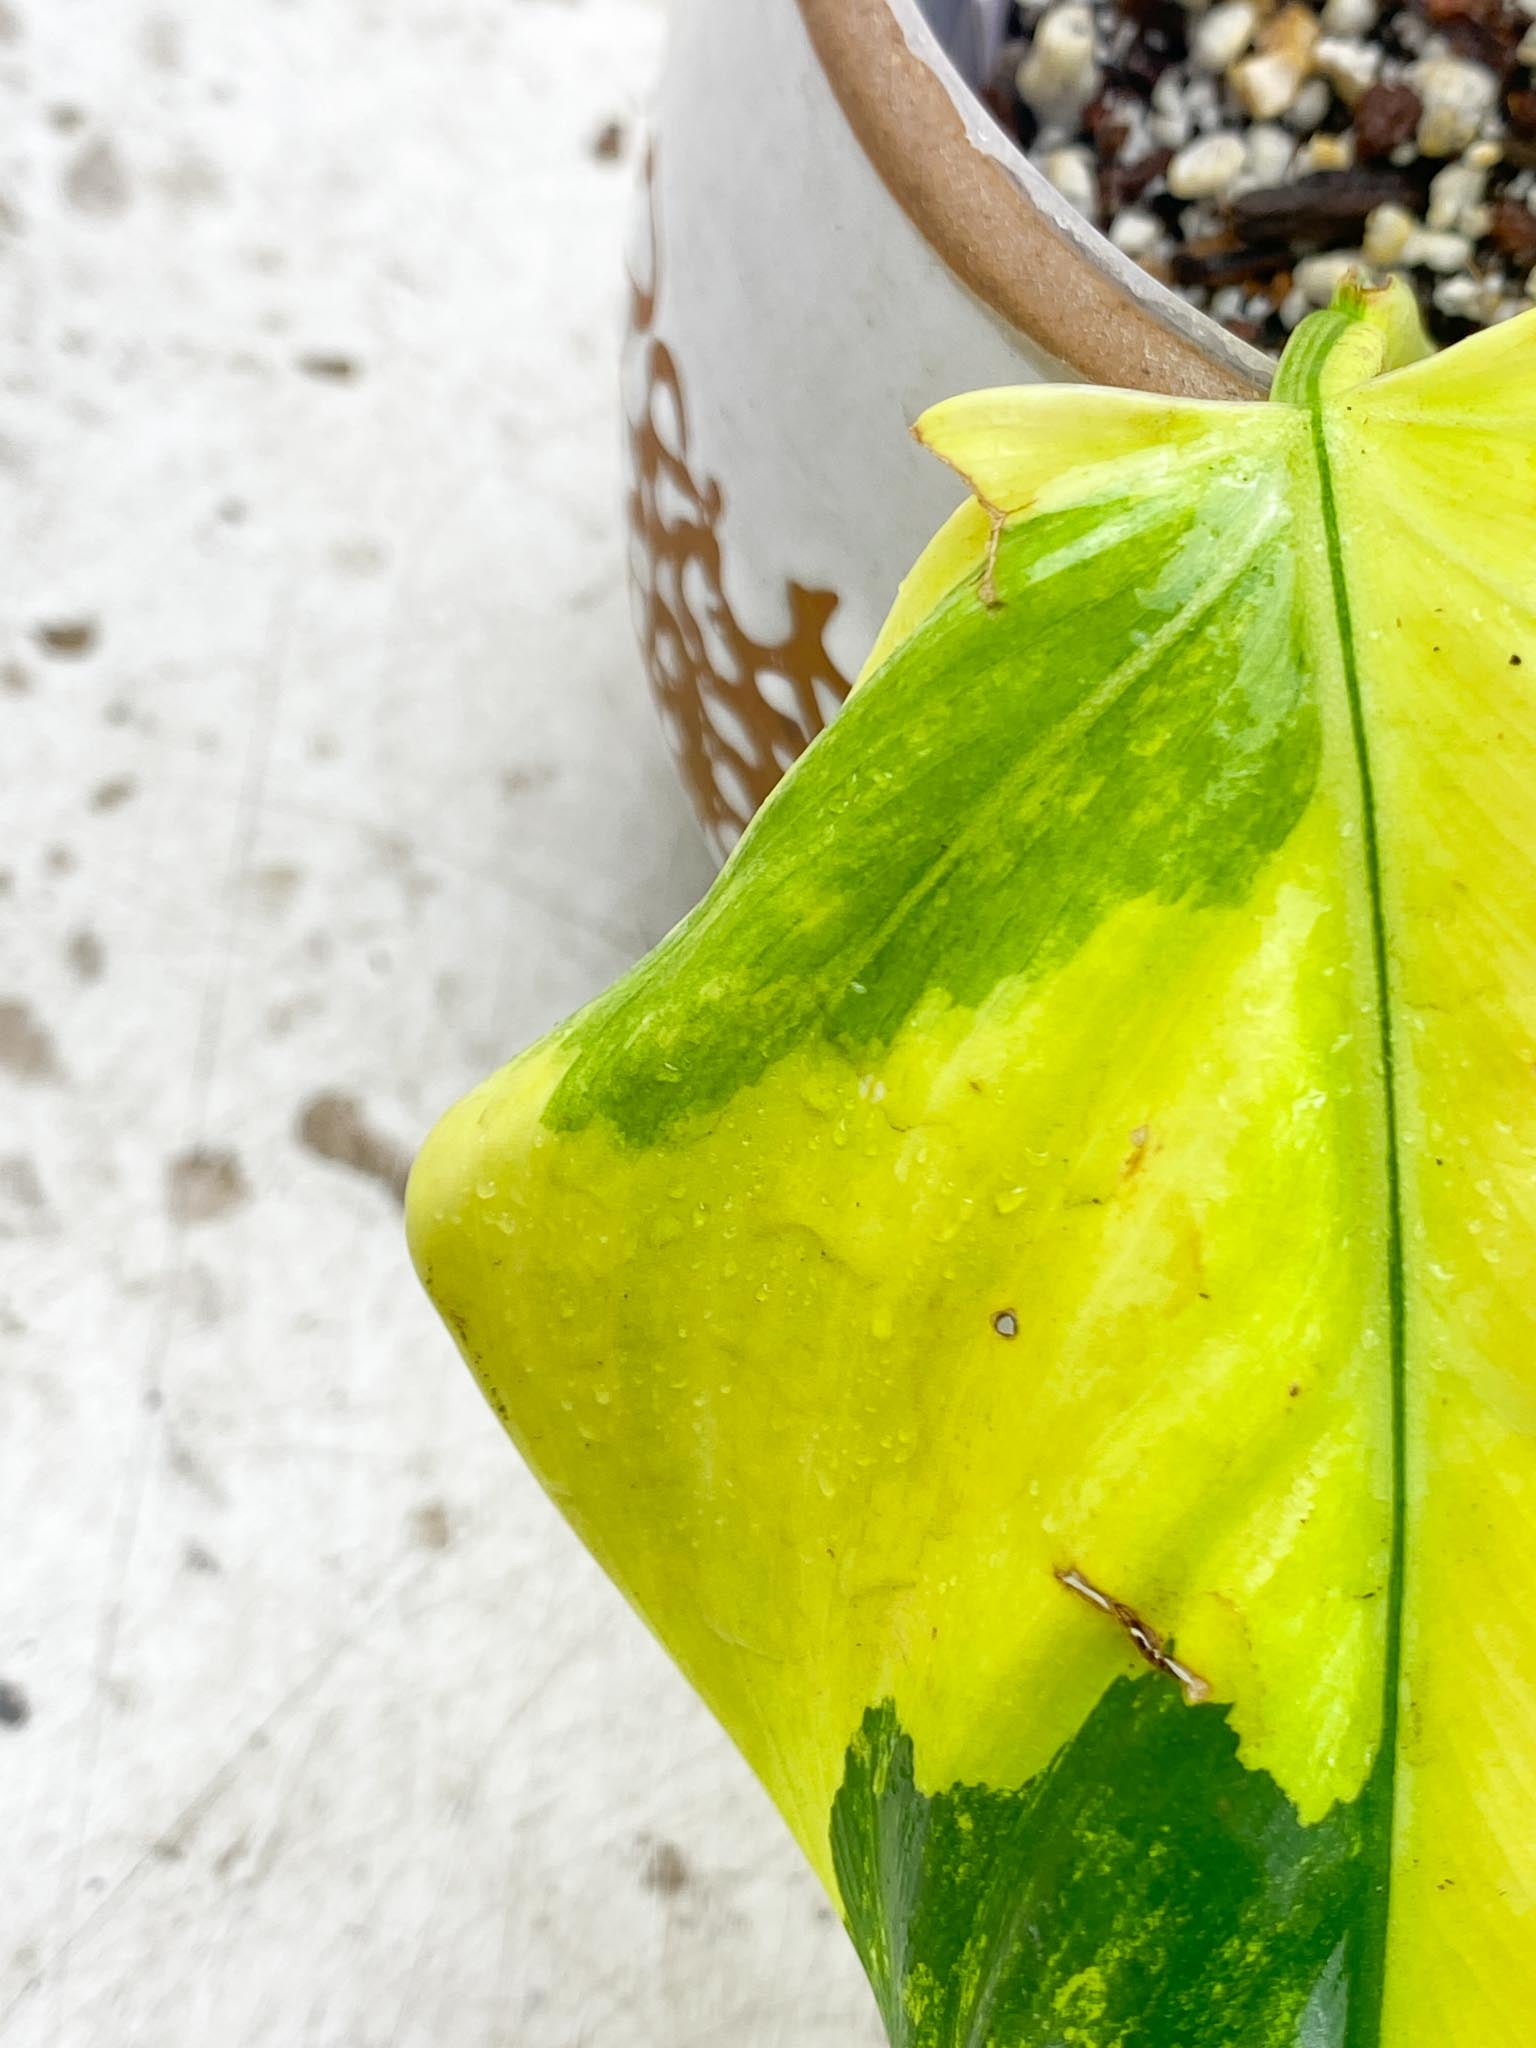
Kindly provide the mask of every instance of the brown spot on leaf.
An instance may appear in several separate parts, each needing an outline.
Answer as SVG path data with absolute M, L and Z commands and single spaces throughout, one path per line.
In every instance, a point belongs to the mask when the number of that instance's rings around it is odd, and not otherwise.
M 625 128 L 619 120 L 611 119 L 598 130 L 591 143 L 591 153 L 596 160 L 603 162 L 614 162 L 622 157 L 625 141 Z
M 326 1092 L 312 1098 L 301 1110 L 296 1130 L 301 1143 L 319 1157 L 378 1181 L 399 1201 L 403 1202 L 411 1161 L 404 1149 L 369 1126 L 356 1099 L 339 1092 Z
M 36 1017 L 30 1005 L 22 999 L 0 1000 L 0 1069 L 21 1080 L 34 1083 L 53 1082 L 61 1078 L 61 1071 L 51 1035 Z
M 45 621 L 36 628 L 35 637 L 42 649 L 50 655 L 72 659 L 85 657 L 95 650 L 100 632 L 95 621 L 84 616 Z
M 241 1205 L 249 1197 L 250 1189 L 237 1155 L 230 1150 L 195 1147 L 170 1161 L 167 1171 L 167 1207 L 175 1223 L 189 1226 L 216 1220 Z
M 107 137 L 98 137 L 83 144 L 66 169 L 64 177 L 65 198 L 79 211 L 100 218 L 111 218 L 122 214 L 131 203 L 131 188 L 126 167 L 112 142 Z
M 222 1568 L 216 1556 L 197 1540 L 189 1540 L 183 1548 L 183 1564 L 188 1571 L 205 1576 L 220 1575 Z
M 1009 1308 L 995 1312 L 992 1318 L 992 1327 L 998 1335 L 1006 1339 L 1012 1339 L 1017 1337 L 1019 1326 L 1017 1314 Z
M 650 1845 L 641 1874 L 641 1881 L 645 1888 L 663 1897 L 674 1897 L 685 1889 L 690 1881 L 690 1873 L 685 1860 L 675 1845 L 664 1839 Z
M 33 1716 L 29 1699 L 23 1689 L 13 1681 L 0 1679 L 0 1728 L 19 1729 L 25 1727 Z
M 11 660 L 0 666 L 0 687 L 9 695 L 24 695 L 29 693 L 32 687 L 30 675 L 21 663 Z

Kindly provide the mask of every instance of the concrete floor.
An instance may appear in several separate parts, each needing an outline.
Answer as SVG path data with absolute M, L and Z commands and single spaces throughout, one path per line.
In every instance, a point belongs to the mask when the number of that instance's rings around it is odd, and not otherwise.
M 856 2048 L 877 2034 L 845 1937 L 734 1753 L 524 1475 L 414 1287 L 401 1245 L 400 1168 L 438 1109 L 643 951 L 703 887 L 709 870 L 642 694 L 621 585 L 614 387 L 621 237 L 641 109 L 665 27 L 655 0 L 0 0 L 0 1773 L 0 2043 L 5 2048 L 706 2048 Z

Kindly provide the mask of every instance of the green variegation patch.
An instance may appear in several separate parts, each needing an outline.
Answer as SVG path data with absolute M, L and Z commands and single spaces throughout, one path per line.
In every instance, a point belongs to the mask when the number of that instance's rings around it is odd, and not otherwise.
M 1028 640 L 1003 635 L 970 586 L 950 593 L 916 632 L 877 689 L 860 690 L 822 744 L 819 775 L 791 778 L 759 823 L 751 857 L 735 861 L 701 910 L 575 1025 L 568 1041 L 574 1053 L 545 1121 L 570 1130 L 603 1116 L 635 1142 L 651 1142 L 693 1112 L 715 1108 L 809 1037 L 823 1037 L 855 1059 L 882 1052 L 926 997 L 973 1009 L 1010 976 L 1047 976 L 1124 900 L 1242 902 L 1263 859 L 1283 841 L 1304 809 L 1318 769 L 1320 737 L 1300 625 L 1294 514 L 1274 463 L 1213 460 L 1198 494 L 1182 467 L 1007 530 L 991 568 L 996 606 L 1029 618 Z M 1034 880 L 1027 894 L 1009 886 L 1024 861 Z M 870 920 L 871 879 L 886 909 Z M 1195 684 L 1215 671 L 1222 683 L 1214 693 Z
M 1384 1877 L 1369 1814 L 1371 1790 L 1309 1829 L 1268 1773 L 1243 1768 L 1225 1708 L 1184 1705 L 1175 1689 L 1150 1677 L 1116 1679 L 1072 1741 L 1037 1778 L 1011 1792 L 964 1785 L 927 1796 L 915 1784 L 913 1748 L 890 1701 L 864 1716 L 832 1814 L 833 1857 L 850 1927 L 896 2048 L 957 2048 L 976 2041 L 1093 2044 L 1093 2048 L 1339 2048 L 1372 2032 L 1351 2031 L 1351 1993 L 1367 1968 Z

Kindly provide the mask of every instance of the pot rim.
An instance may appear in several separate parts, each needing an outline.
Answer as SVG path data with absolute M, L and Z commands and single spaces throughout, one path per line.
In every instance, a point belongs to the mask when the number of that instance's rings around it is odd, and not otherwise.
M 796 0 L 814 51 L 858 142 L 892 195 L 947 266 L 1005 323 L 1089 382 L 1198 398 L 1263 398 L 1272 379 L 1275 363 L 1151 277 L 1070 207 L 962 79 L 915 0 Z

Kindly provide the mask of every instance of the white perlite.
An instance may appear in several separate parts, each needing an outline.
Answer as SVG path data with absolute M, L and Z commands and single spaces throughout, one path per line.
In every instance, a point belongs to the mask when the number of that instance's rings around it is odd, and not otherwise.
M 1428 228 L 1436 231 L 1459 229 L 1463 232 L 1478 232 L 1486 184 L 1486 172 L 1465 161 L 1457 161 L 1449 164 L 1435 175 L 1430 185 L 1426 217 Z
M 1287 125 L 1299 134 L 1308 134 L 1315 130 L 1327 116 L 1331 102 L 1330 88 L 1322 78 L 1310 78 L 1303 85 L 1286 117 Z
M 1375 26 L 1378 14 L 1376 0 L 1326 0 L 1321 16 L 1322 26 L 1327 34 L 1333 36 L 1366 36 Z
M 1369 264 L 1386 267 L 1398 262 L 1419 224 L 1412 213 L 1401 206 L 1389 202 L 1376 207 L 1368 217 L 1363 234 L 1363 253 Z
M 1245 167 L 1246 153 L 1242 139 L 1229 131 L 1200 138 L 1177 153 L 1168 166 L 1166 180 L 1169 191 L 1182 199 L 1199 199 L 1225 194 Z
M 1191 122 L 1192 131 L 1196 134 L 1207 133 L 1222 126 L 1221 90 L 1219 81 L 1212 76 L 1200 75 L 1188 80 L 1184 93 L 1184 103 Z
M 1065 146 L 1045 152 L 1039 166 L 1052 185 L 1075 210 L 1092 219 L 1097 203 L 1097 184 L 1093 158 L 1088 150 L 1080 146 Z
M 1481 122 L 1495 107 L 1498 82 L 1485 66 L 1462 58 L 1439 54 L 1424 57 L 1411 67 L 1407 77 L 1420 97 L 1423 106 L 1416 139 L 1421 154 L 1437 158 L 1456 156 L 1476 139 Z
M 1239 62 L 1229 74 L 1229 80 L 1245 112 L 1258 122 L 1271 120 L 1287 112 L 1295 102 L 1301 83 L 1301 76 L 1294 64 L 1279 54 L 1271 52 L 1254 55 Z
M 1258 18 L 1257 8 L 1248 0 L 1221 0 L 1199 22 L 1192 33 L 1189 44 L 1191 60 L 1198 68 L 1213 74 L 1224 73 L 1250 46 Z
M 1225 226 L 1219 208 L 1209 202 L 1196 200 L 1183 207 L 1179 219 L 1181 237 L 1186 244 L 1201 241 L 1220 234 Z
M 1467 235 L 1454 232 L 1442 232 L 1416 228 L 1409 236 L 1401 255 L 1401 261 L 1407 265 L 1423 267 L 1440 275 L 1449 275 L 1467 266 L 1471 259 L 1472 245 Z
M 1312 57 L 1316 71 L 1331 84 L 1345 103 L 1352 107 L 1381 72 L 1382 52 L 1378 45 L 1352 39 L 1324 36 L 1317 43 Z
M 1363 250 L 1323 252 L 1303 258 L 1293 269 L 1294 288 L 1302 294 L 1309 305 L 1320 307 L 1328 304 L 1338 286 L 1351 271 L 1359 268 L 1364 260 Z
M 1109 230 L 1109 239 L 1123 253 L 1134 260 L 1142 260 L 1159 248 L 1163 239 L 1163 229 L 1157 217 L 1140 208 L 1128 207 L 1117 214 Z
M 1433 296 L 1434 306 L 1448 315 L 1466 317 L 1474 313 L 1482 296 L 1482 288 L 1477 280 L 1469 276 L 1455 276 L 1442 281 L 1435 286 Z
M 1099 73 L 1095 56 L 1093 19 L 1089 7 L 1070 0 L 1053 8 L 1042 18 L 1029 51 L 1018 66 L 1017 81 L 1020 96 L 1041 121 L 1073 124 L 1098 89 Z
M 1401 11 L 1392 18 L 1392 28 L 1397 41 L 1415 57 L 1424 56 L 1433 40 L 1435 50 L 1443 52 L 1444 46 L 1442 39 L 1433 36 L 1427 23 L 1416 14 Z
M 1312 302 L 1305 291 L 1295 284 L 1282 301 L 1279 310 L 1279 317 L 1283 326 L 1288 332 L 1294 329 L 1312 308 Z
M 1314 172 L 1336 172 L 1351 169 L 1355 160 L 1355 145 L 1353 134 L 1317 133 L 1308 139 L 1297 156 L 1297 174 L 1304 175 Z
M 1254 188 L 1276 185 L 1284 181 L 1290 171 L 1296 151 L 1296 140 L 1293 134 L 1276 124 L 1260 123 L 1251 127 L 1245 139 L 1246 161 L 1243 179 Z
M 1192 123 L 1184 92 L 1176 73 L 1170 69 L 1155 82 L 1151 95 L 1151 113 L 1148 124 L 1150 137 L 1160 147 L 1177 150 L 1191 139 Z

